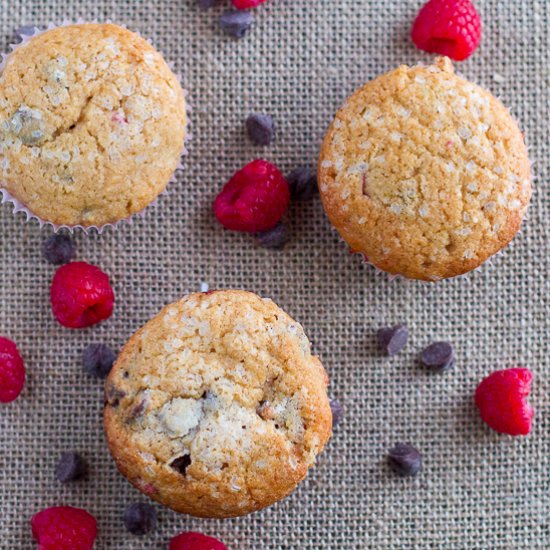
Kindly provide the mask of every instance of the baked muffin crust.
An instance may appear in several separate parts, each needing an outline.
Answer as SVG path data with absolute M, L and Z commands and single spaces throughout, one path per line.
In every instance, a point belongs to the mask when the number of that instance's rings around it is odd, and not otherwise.
M 161 56 L 147 41 L 136 34 L 113 24 L 83 24 L 55 28 L 33 37 L 10 54 L 0 77 L 0 185 L 37 217 L 57 225 L 100 226 L 127 218 L 145 208 L 164 190 L 178 164 L 184 141 L 186 121 L 185 102 L 180 84 Z
M 459 275 L 474 269 L 510 242 L 519 229 L 531 196 L 530 165 L 522 134 L 506 108 L 487 91 L 454 74 L 451 61 L 441 57 L 433 66 L 400 67 L 368 83 L 350 97 L 337 114 L 324 140 L 319 161 L 319 187 L 324 206 L 330 220 L 352 249 L 365 255 L 372 264 L 389 273 L 430 281 Z
M 311 355 L 309 342 L 301 327 L 271 301 L 243 291 L 219 291 L 192 295 L 165 308 L 132 337 L 122 351 L 106 382 L 105 430 L 110 450 L 121 472 L 137 487 L 156 500 L 178 511 L 202 517 L 229 517 L 243 515 L 265 507 L 288 495 L 305 476 L 330 436 L 332 420 L 326 389 L 327 376 L 318 358 Z

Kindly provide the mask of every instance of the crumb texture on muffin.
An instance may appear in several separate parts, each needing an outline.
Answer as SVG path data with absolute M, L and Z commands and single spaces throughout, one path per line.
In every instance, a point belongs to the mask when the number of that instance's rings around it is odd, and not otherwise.
M 270 301 L 244 291 L 220 291 L 211 293 L 195 294 L 165 308 L 131 338 L 121 353 L 106 383 L 105 429 L 111 452 L 121 472 L 137 487 L 156 500 L 178 511 L 204 517 L 229 517 L 242 515 L 263 508 L 288 495 L 306 475 L 331 434 L 331 414 L 326 388 L 328 380 L 320 361 L 310 353 L 310 346 L 301 326 Z
M 126 218 L 142 210 L 164 190 L 178 164 L 184 141 L 186 121 L 185 102 L 180 84 L 161 56 L 147 41 L 136 34 L 112 24 L 83 24 L 52 29 L 34 37 L 10 54 L 0 78 L 0 185 L 39 218 L 58 225 L 99 226 Z
M 352 95 L 337 114 L 324 140 L 319 161 L 319 185 L 324 207 L 331 221 L 353 250 L 365 254 L 370 262 L 386 272 L 431 281 L 463 274 L 478 266 L 508 243 L 518 231 L 530 199 L 531 189 L 530 165 L 522 134 L 506 108 L 487 91 L 454 74 L 451 61 L 441 57 L 433 66 L 400 67 L 371 81 Z

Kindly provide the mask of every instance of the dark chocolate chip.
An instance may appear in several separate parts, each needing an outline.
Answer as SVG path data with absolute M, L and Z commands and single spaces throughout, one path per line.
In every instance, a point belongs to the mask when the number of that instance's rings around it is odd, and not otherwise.
M 190 455 L 184 455 L 173 460 L 170 464 L 171 467 L 177 471 L 182 475 L 185 475 L 187 469 L 191 463 L 191 459 Z
M 81 479 L 87 474 L 87 466 L 80 454 L 74 451 L 63 452 L 55 468 L 55 475 L 58 481 L 64 483 Z
M 273 141 L 275 134 L 275 128 L 273 120 L 270 116 L 259 113 L 253 113 L 248 116 L 245 123 L 247 132 L 250 139 L 254 144 L 264 146 L 268 145 Z
M 54 234 L 42 242 L 42 253 L 44 258 L 50 263 L 56 265 L 66 264 L 72 260 L 75 256 L 76 250 L 74 242 L 70 236 L 65 234 Z
M 382 328 L 378 330 L 377 336 L 378 340 L 379 348 L 389 356 L 397 355 L 405 346 L 407 342 L 409 334 L 408 327 L 404 324 L 400 324 L 393 327 Z
M 230 10 L 223 13 L 220 18 L 220 25 L 224 32 L 236 38 L 242 38 L 247 32 L 254 22 L 254 16 L 250 11 L 240 10 Z
M 143 399 L 137 403 L 130 411 L 129 416 L 129 420 L 134 420 L 143 414 L 143 413 L 145 409 L 146 401 L 147 400 Z
M 449 342 L 435 342 L 423 350 L 420 357 L 420 360 L 423 365 L 432 369 L 441 371 L 448 370 L 454 367 L 455 361 L 453 347 Z
M 269 230 L 257 233 L 256 237 L 260 245 L 265 248 L 273 250 L 281 250 L 288 241 L 288 236 L 285 224 L 279 222 L 275 227 Z
M 332 428 L 336 427 L 344 418 L 344 410 L 342 404 L 338 400 L 334 399 L 330 399 L 330 406 L 332 414 Z
M 220 3 L 220 0 L 197 0 L 197 6 L 201 9 L 206 10 L 215 6 Z
M 84 370 L 90 375 L 99 378 L 106 378 L 110 371 L 116 358 L 115 354 L 111 348 L 104 344 L 97 343 L 95 344 L 91 344 L 85 348 L 82 354 L 82 359 Z
M 388 461 L 392 469 L 398 474 L 402 476 L 415 476 L 422 468 L 422 457 L 420 453 L 416 448 L 409 444 L 398 444 L 390 450 L 388 454 Z
M 157 518 L 156 511 L 154 507 L 146 503 L 136 502 L 127 507 L 124 513 L 123 520 L 126 528 L 131 534 L 142 536 L 154 530 L 157 523 Z
M 317 178 L 316 172 L 310 168 L 303 166 L 301 166 L 289 173 L 286 178 L 288 184 L 292 199 L 299 201 L 306 201 L 311 199 L 318 193 Z
M 106 399 L 108 404 L 116 408 L 119 404 L 121 399 L 123 399 L 126 395 L 125 391 L 120 390 L 113 385 L 109 384 L 106 389 Z

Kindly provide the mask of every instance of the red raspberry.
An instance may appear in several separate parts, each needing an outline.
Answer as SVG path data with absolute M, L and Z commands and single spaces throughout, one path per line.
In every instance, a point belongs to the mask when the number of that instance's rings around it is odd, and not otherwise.
M 24 363 L 18 351 L 15 343 L 5 337 L 0 337 L 0 402 L 7 403 L 15 400 L 19 395 L 23 388 L 25 380 L 25 370 Z
M 226 545 L 212 537 L 195 532 L 184 532 L 170 540 L 169 550 L 227 550 Z
M 280 220 L 289 205 L 290 194 L 288 184 L 276 166 L 264 160 L 255 160 L 236 173 L 224 187 L 214 202 L 214 211 L 218 221 L 228 229 L 237 231 L 254 232 L 266 231 L 273 228 Z
M 62 506 L 45 509 L 33 516 L 31 520 L 32 532 L 38 543 L 38 550 L 92 550 L 97 533 L 97 523 L 95 518 L 83 509 Z
M 484 379 L 477 388 L 475 396 L 475 402 L 480 411 L 482 419 L 492 428 L 499 432 L 514 435 L 527 435 L 530 431 L 535 410 L 525 400 L 530 392 L 533 375 L 529 369 L 523 368 L 512 368 L 494 372 Z
M 71 328 L 84 328 L 98 323 L 110 317 L 113 309 L 114 299 L 114 294 L 109 282 L 109 276 L 96 267 L 84 262 L 73 262 L 60 267 L 56 272 L 52 282 L 50 294 L 52 309 L 57 320 L 64 326 Z
M 265 2 L 267 0 L 232 0 L 232 2 L 235 8 L 240 9 L 240 10 L 253 8 Z
M 417 47 L 428 52 L 447 56 L 457 61 L 465 60 L 478 48 L 481 38 L 482 24 L 478 13 L 470 0 L 430 0 L 421 9 L 413 25 L 411 34 L 412 40 Z

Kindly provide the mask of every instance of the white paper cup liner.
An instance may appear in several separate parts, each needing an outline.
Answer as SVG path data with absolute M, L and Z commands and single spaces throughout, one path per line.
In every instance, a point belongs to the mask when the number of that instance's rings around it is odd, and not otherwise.
M 0 192 L 2 196 L 0 203 L 11 203 L 13 207 L 13 214 L 24 213 L 27 221 L 36 220 L 40 227 L 49 226 L 56 232 L 63 229 L 70 231 L 81 230 L 85 233 L 95 231 L 100 234 L 107 228 L 116 228 L 123 223 L 132 224 L 135 216 L 142 217 L 149 208 L 158 206 L 158 202 L 160 198 L 167 195 L 170 184 L 175 183 L 177 171 L 185 169 L 181 157 L 188 155 L 187 144 L 193 138 L 188 129 L 190 123 L 188 115 L 192 110 L 188 102 L 188 92 L 182 87 L 185 100 L 186 113 L 185 136 L 177 166 L 164 191 L 160 192 L 157 198 L 143 209 L 126 218 L 99 226 L 65 225 L 59 225 L 47 220 L 42 219 L 28 208 L 4 188 L 0 178 Z M 51 22 L 43 29 L 36 27 L 29 26 L 30 34 L 20 33 L 21 42 L 9 45 L 10 51 L 6 53 L 0 53 L 0 75 L 1 75 L 10 56 L 21 46 L 25 44 L 35 37 L 47 31 L 60 27 L 64 27 L 79 24 L 99 24 L 97 20 L 87 22 L 79 18 L 76 22 L 64 21 L 58 25 Z M 182 86 L 182 75 L 173 71 L 174 63 L 167 61 L 167 65 L 173 72 Z M 116 23 L 121 27 L 127 29 L 126 25 Z M 146 38 L 147 42 L 152 43 L 151 39 Z M 156 50 L 164 57 L 162 51 Z M 112 23 L 108 19 L 105 23 Z M 139 35 L 138 31 L 132 31 Z

